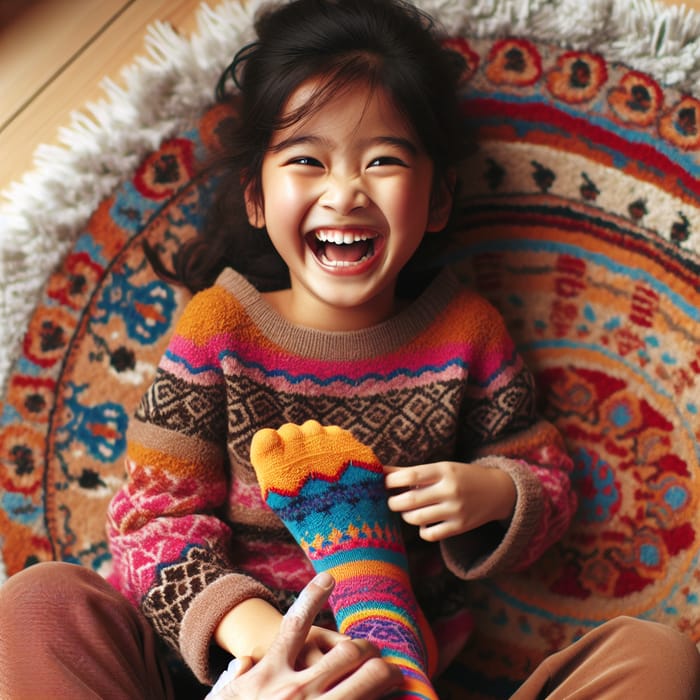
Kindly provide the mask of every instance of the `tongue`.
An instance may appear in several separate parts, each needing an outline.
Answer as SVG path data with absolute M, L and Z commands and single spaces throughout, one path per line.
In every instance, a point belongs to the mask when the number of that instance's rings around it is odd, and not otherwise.
M 333 262 L 358 262 L 369 253 L 371 241 L 359 241 L 351 244 L 340 244 L 326 243 L 324 247 L 324 254 L 327 259 Z

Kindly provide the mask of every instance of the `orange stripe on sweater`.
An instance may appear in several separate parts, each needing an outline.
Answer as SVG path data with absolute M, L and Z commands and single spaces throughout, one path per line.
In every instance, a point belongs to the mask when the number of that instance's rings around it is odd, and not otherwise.
M 141 467 L 147 467 L 159 470 L 180 478 L 194 478 L 201 479 L 211 474 L 213 470 L 219 471 L 221 464 L 221 458 L 212 459 L 213 455 L 193 450 L 185 451 L 182 456 L 177 456 L 166 451 L 146 446 L 133 441 L 128 444 L 127 457 Z

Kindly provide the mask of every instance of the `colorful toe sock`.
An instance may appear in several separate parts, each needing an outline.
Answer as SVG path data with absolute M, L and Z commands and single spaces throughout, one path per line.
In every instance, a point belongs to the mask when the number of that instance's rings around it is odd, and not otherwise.
M 436 666 L 437 650 L 432 632 L 415 599 L 409 579 L 406 555 L 398 518 L 387 506 L 382 465 L 371 449 L 357 441 L 350 433 L 337 427 L 324 427 L 313 420 L 300 425 L 287 424 L 278 430 L 264 429 L 255 434 L 251 447 L 251 457 L 265 501 L 278 515 L 308 556 L 317 572 L 327 571 L 336 579 L 336 585 L 329 600 L 339 631 L 352 637 L 367 639 L 377 646 L 387 660 L 398 665 L 405 677 L 405 688 L 393 697 L 438 700 L 429 678 Z

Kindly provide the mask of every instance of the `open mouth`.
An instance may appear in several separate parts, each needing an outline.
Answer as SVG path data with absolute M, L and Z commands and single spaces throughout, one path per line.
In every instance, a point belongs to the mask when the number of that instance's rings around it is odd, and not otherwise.
M 310 246 L 318 260 L 325 266 L 339 268 L 351 267 L 362 263 L 374 256 L 376 235 L 370 232 L 364 231 L 332 230 L 318 229 L 307 237 Z

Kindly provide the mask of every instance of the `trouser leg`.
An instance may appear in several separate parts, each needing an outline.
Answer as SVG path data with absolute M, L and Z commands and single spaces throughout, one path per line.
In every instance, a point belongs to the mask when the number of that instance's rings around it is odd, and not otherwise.
M 164 662 L 159 658 L 155 634 L 149 624 L 131 604 L 96 573 L 84 567 L 58 562 L 51 562 L 33 566 L 11 577 L 0 589 L 0 697 L 15 700 L 97 698 L 112 700 L 147 698 L 154 700 L 171 699 L 173 695 L 170 678 Z
M 591 631 L 575 643 L 545 659 L 514 695 L 512 700 L 656 700 L 697 700 L 700 696 L 700 653 L 690 638 L 664 625 L 627 617 L 618 617 Z

